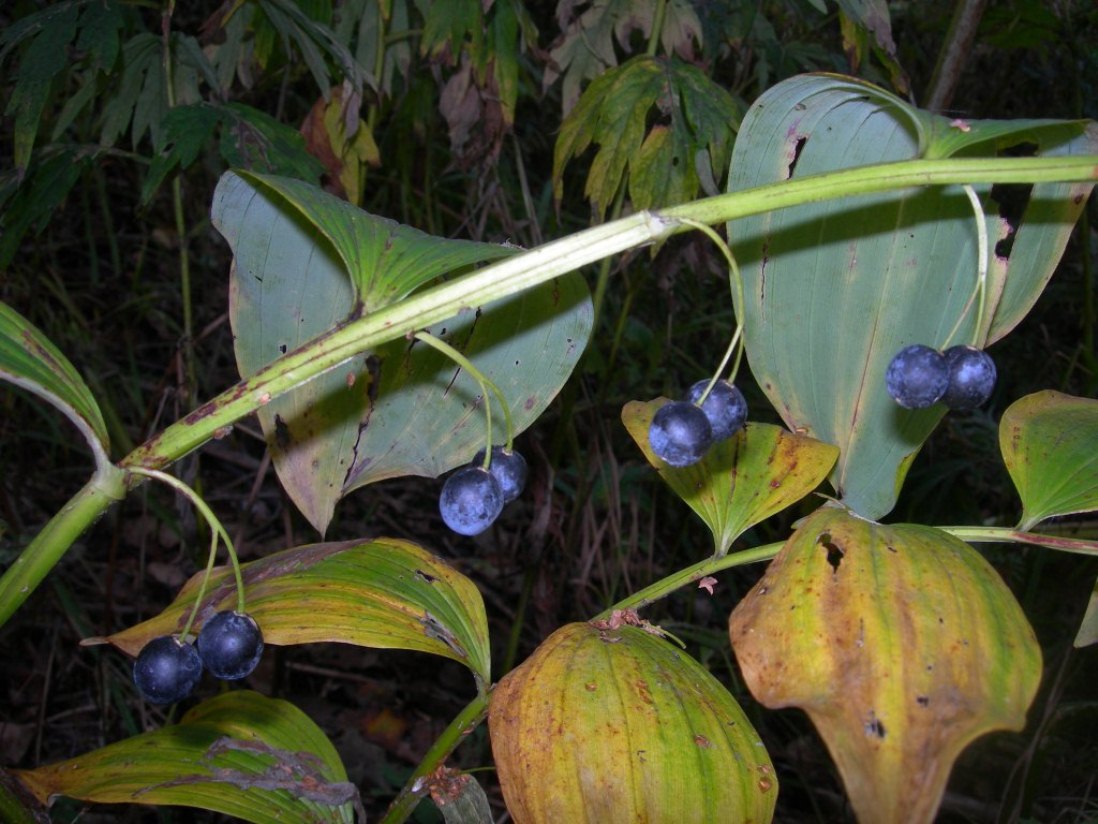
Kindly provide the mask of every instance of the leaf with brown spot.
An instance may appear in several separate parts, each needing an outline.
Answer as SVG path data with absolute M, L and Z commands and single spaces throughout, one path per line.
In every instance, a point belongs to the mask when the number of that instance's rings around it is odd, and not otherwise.
M 127 739 L 68 760 L 26 771 L 14 771 L 17 778 L 42 804 L 59 795 L 97 803 L 130 803 L 189 806 L 218 812 L 259 824 L 282 822 L 325 822 L 353 824 L 359 803 L 357 789 L 350 783 L 338 754 L 323 732 L 301 711 L 288 702 L 242 689 L 220 695 L 193 708 L 178 723 Z
M 773 814 L 778 789 L 772 779 L 764 787 L 758 779 L 761 769 L 771 776 L 773 768 L 761 741 L 732 695 L 697 661 L 666 641 L 635 626 L 573 623 L 556 630 L 525 662 L 500 681 L 491 696 L 488 719 L 491 744 L 504 797 L 513 820 L 531 824 L 608 821 L 697 823 L 715 821 L 768 823 Z
M 285 645 L 323 642 L 341 642 L 376 648 L 417 650 L 451 658 L 468 666 L 482 683 L 488 683 L 490 647 L 483 601 L 475 584 L 443 561 L 410 542 L 381 538 L 366 542 L 354 541 L 309 545 L 285 550 L 242 566 L 248 612 L 260 625 L 266 644 Z M 157 616 L 113 635 L 85 642 L 107 642 L 134 656 L 154 637 L 180 632 L 188 619 L 202 576 L 200 571 L 185 584 L 172 604 Z M 200 607 L 193 632 L 217 612 L 236 608 L 235 582 L 229 567 L 217 567 L 212 575 L 209 587 Z
M 701 462 L 682 468 L 671 467 L 654 455 L 648 443 L 648 429 L 655 412 L 669 400 L 663 397 L 652 401 L 627 403 L 622 412 L 622 419 L 628 431 L 662 478 L 705 522 L 712 532 L 716 555 L 725 555 L 736 538 L 749 528 L 810 494 L 827 476 L 838 457 L 838 449 L 828 444 L 767 424 L 749 423 L 731 438 L 713 445 Z
M 730 615 L 730 637 L 747 686 L 767 708 L 797 706 L 806 711 L 826 742 L 860 822 L 911 824 L 933 821 L 955 758 L 975 738 L 994 729 L 1021 730 L 1041 676 L 1041 653 L 1032 630 L 1016 600 L 994 570 L 972 547 L 937 529 L 915 525 L 884 526 L 858 517 L 841 508 L 827 506 L 810 515 L 770 564 L 767 572 Z

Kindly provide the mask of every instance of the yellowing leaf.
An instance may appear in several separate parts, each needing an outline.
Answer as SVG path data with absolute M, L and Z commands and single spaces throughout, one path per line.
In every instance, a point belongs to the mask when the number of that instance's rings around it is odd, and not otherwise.
M 289 702 L 238 689 L 221 695 L 190 710 L 178 723 L 121 741 L 69 760 L 26 771 L 15 771 L 17 778 L 42 804 L 59 795 L 97 803 L 120 803 L 187 806 L 214 811 L 259 824 L 322 822 L 354 824 L 359 791 L 348 779 L 338 754 L 321 730 L 308 717 Z
M 628 626 L 616 620 L 569 624 L 555 631 L 524 663 L 504 678 L 492 692 L 488 719 L 493 753 L 504 797 L 513 819 L 528 824 L 560 824 L 564 822 L 768 822 L 772 817 L 778 788 L 772 765 L 750 722 L 728 691 L 699 663 L 652 631 L 657 631 L 630 614 Z
M 1098 400 L 1071 396 L 1050 390 L 1031 394 L 1015 402 L 1004 412 L 1000 424 L 1000 447 L 1008 470 L 1022 500 L 1023 511 L 1019 529 L 1027 531 L 1039 522 L 1049 517 L 1098 510 Z
M 884 526 L 828 505 L 807 518 L 730 617 L 730 636 L 748 688 L 768 708 L 798 706 L 807 712 L 831 751 L 859 821 L 877 824 L 932 822 L 955 758 L 974 738 L 996 729 L 1020 730 L 1041 678 L 1041 654 L 1035 636 L 1013 595 L 986 561 L 968 545 L 938 529 L 913 525 Z
M 667 400 L 663 398 L 647 402 L 630 402 L 623 408 L 622 419 L 630 434 L 663 479 L 705 522 L 713 534 L 716 555 L 724 555 L 735 539 L 746 530 L 808 495 L 826 478 L 838 455 L 838 448 L 767 424 L 749 423 L 731 438 L 714 445 L 699 463 L 683 468 L 671 467 L 655 456 L 648 443 L 648 429 L 654 414 Z
M 243 565 L 247 612 L 260 624 L 266 644 L 283 645 L 339 641 L 369 647 L 417 650 L 450 658 L 467 665 L 483 683 L 488 683 L 490 650 L 483 602 L 475 584 L 438 558 L 406 541 L 382 538 L 367 542 L 353 541 L 298 546 Z M 106 641 L 134 656 L 152 638 L 181 631 L 191 611 L 203 573 L 196 574 L 184 586 L 173 603 L 158 616 L 97 641 Z M 235 580 L 229 568 L 216 568 L 199 610 L 194 631 L 218 611 L 236 608 Z
M 588 175 L 585 192 L 601 216 L 625 180 L 635 209 L 670 205 L 692 198 L 698 191 L 697 155 L 705 154 L 710 169 L 725 169 L 731 142 L 742 112 L 733 98 L 693 66 L 674 59 L 659 59 L 641 54 L 595 79 L 563 122 L 554 151 L 554 197 L 561 199 L 564 167 L 593 143 L 599 146 Z

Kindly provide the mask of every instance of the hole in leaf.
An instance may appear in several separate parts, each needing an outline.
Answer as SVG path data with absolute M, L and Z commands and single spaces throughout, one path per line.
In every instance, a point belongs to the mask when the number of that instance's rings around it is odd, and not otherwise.
M 280 353 L 284 354 L 286 353 L 288 348 L 287 344 L 283 343 L 278 345 L 278 350 L 279 348 Z
M 867 735 L 874 735 L 883 740 L 886 735 L 885 728 L 882 721 L 871 711 L 869 719 L 864 728 Z
M 839 545 L 833 542 L 830 533 L 825 532 L 819 535 L 817 539 L 817 543 L 824 547 L 827 554 L 826 558 L 828 563 L 833 568 L 833 574 L 837 572 L 845 553 Z
M 796 141 L 793 147 L 792 159 L 788 167 L 787 179 L 792 178 L 797 164 L 807 140 L 807 136 L 799 136 Z
M 916 699 L 917 704 L 922 707 L 927 707 L 929 704 L 929 696 L 917 696 Z
M 997 204 L 999 216 L 1007 223 L 1007 235 L 996 243 L 994 251 L 997 257 L 1004 259 L 1009 258 L 1017 229 L 1021 222 L 1032 193 L 1032 184 L 997 184 L 992 187 L 990 195 L 992 201 Z M 1033 143 L 1023 143 L 1003 149 L 999 152 L 999 156 L 1014 157 L 1031 157 L 1037 154 L 1038 146 Z

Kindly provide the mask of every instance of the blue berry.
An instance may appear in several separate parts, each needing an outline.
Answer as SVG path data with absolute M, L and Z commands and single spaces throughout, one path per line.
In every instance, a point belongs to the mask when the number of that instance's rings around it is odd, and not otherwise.
M 886 387 L 889 394 L 900 406 L 910 409 L 928 408 L 941 399 L 949 385 L 949 368 L 942 354 L 926 345 L 916 344 L 901 349 L 891 360 L 886 373 Z
M 686 401 L 673 401 L 661 407 L 655 414 L 650 425 L 648 437 L 652 451 L 665 462 L 674 467 L 684 467 L 700 461 L 713 440 L 712 428 L 706 415 L 698 406 Z
M 515 451 L 508 451 L 502 446 L 493 446 L 489 471 L 499 484 L 503 495 L 504 504 L 509 503 L 520 495 L 524 487 L 527 475 L 527 463 L 521 454 Z M 482 448 L 476 454 L 472 462 L 473 466 L 482 466 L 486 451 Z
M 499 483 L 493 475 L 479 466 L 471 465 L 458 470 L 447 479 L 440 494 L 439 507 L 444 521 L 450 529 L 462 535 L 471 536 L 479 534 L 489 527 L 499 515 L 503 508 L 504 496 Z
M 202 675 L 203 663 L 193 644 L 183 642 L 172 636 L 161 636 L 150 641 L 142 648 L 135 661 L 133 671 L 133 680 L 142 696 L 152 704 L 170 704 L 180 701 L 192 693 Z
M 218 613 L 204 624 L 198 636 L 197 643 L 198 652 L 207 669 L 216 677 L 223 680 L 239 680 L 250 674 L 258 664 L 264 647 L 261 631 L 256 621 L 249 615 L 233 611 L 224 611 Z
M 747 419 L 748 411 L 746 400 L 740 390 L 726 380 L 718 380 L 700 407 L 710 423 L 713 442 L 719 441 L 730 437 L 743 426 Z M 688 390 L 687 400 L 695 405 L 708 386 L 709 380 L 700 380 Z
M 984 351 L 971 346 L 959 345 L 945 350 L 944 355 L 949 371 L 948 386 L 941 400 L 949 408 L 955 410 L 968 410 L 976 408 L 988 400 L 994 388 L 997 377 L 997 372 L 993 359 Z

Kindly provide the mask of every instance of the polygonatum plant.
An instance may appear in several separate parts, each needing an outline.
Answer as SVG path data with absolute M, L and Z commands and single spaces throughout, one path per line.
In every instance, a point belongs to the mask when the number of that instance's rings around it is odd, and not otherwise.
M 688 584 L 713 591 L 719 572 L 750 561 L 774 561 L 730 617 L 731 642 L 748 687 L 763 706 L 803 706 L 826 741 L 860 821 L 932 821 L 953 761 L 976 735 L 1021 726 L 1041 675 L 1040 655 L 1026 617 L 998 575 L 969 542 L 1016 541 L 1095 553 L 1096 543 L 1031 532 L 1044 518 L 1098 508 L 1098 480 L 1085 457 L 1098 421 L 1094 401 L 1049 393 L 1019 400 L 1001 422 L 1003 454 L 1023 501 L 1018 528 L 884 524 L 910 465 L 945 409 L 906 410 L 891 403 L 883 384 L 889 358 L 904 345 L 991 344 L 1016 326 L 1046 284 L 1096 176 L 1098 143 L 1092 123 L 955 121 L 921 111 L 876 87 L 845 77 L 810 74 L 774 86 L 742 118 L 726 194 L 633 213 L 532 249 L 437 238 L 367 213 L 303 182 L 241 171 L 225 174 L 214 196 L 213 223 L 231 245 L 230 305 L 241 380 L 112 463 L 97 403 L 71 364 L 30 323 L 5 307 L 0 317 L 0 375 L 49 400 L 78 426 L 97 455 L 97 473 L 0 577 L 0 623 L 9 619 L 78 537 L 110 504 L 256 411 L 283 487 L 321 534 L 349 491 L 395 475 L 439 476 L 531 425 L 572 373 L 591 333 L 593 312 L 580 267 L 694 229 L 727 224 L 733 302 L 747 365 L 789 429 L 750 421 L 688 467 L 667 466 L 643 436 L 663 401 L 629 404 L 622 417 L 648 461 L 714 533 L 696 563 L 628 595 L 602 614 L 557 630 L 493 688 L 485 607 L 474 581 L 414 542 L 389 536 L 297 546 L 244 565 L 213 566 L 188 581 L 161 614 L 98 641 L 130 655 L 165 635 L 186 644 L 205 622 L 245 601 L 267 645 L 328 641 L 416 650 L 461 661 L 473 672 L 477 695 L 436 741 L 391 806 L 385 821 L 403 821 L 424 794 L 483 815 L 482 797 L 442 762 L 486 718 L 504 798 L 515 820 L 771 820 L 781 780 L 761 739 L 725 686 L 638 611 Z M 332 745 L 296 707 L 240 689 L 199 702 L 172 725 L 54 764 L 3 776 L 0 811 L 29 820 L 58 793 L 99 803 L 186 804 L 258 821 L 350 821 L 358 798 Z M 778 545 L 736 549 L 759 521 L 808 497 L 826 477 L 834 494 Z M 997 186 L 1031 186 L 1026 209 L 1007 214 Z M 664 138 L 696 152 L 707 146 L 672 132 Z M 1019 144 L 1036 147 L 1032 156 L 1007 156 Z M 1093 609 L 1079 638 L 1094 640 Z M 1055 487 L 1049 479 L 1066 471 L 1075 482 Z

